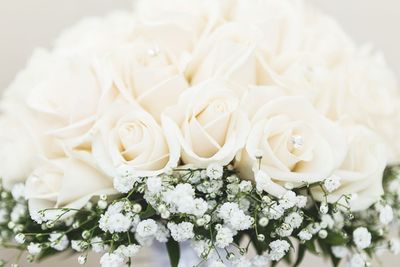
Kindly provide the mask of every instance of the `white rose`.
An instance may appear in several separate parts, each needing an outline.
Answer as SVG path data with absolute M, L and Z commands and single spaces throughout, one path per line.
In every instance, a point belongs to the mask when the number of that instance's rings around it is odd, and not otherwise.
M 187 164 L 193 164 L 197 167 L 206 167 L 211 164 L 216 163 L 220 165 L 226 165 L 231 162 L 238 151 L 243 148 L 249 125 L 248 119 L 244 111 L 240 109 L 240 100 L 230 84 L 216 80 L 211 80 L 198 85 L 189 89 L 182 94 L 177 105 L 166 110 L 162 117 L 163 126 L 169 142 L 178 142 L 181 147 L 181 157 L 183 162 Z
M 270 101 L 260 108 L 253 118 L 250 132 L 245 149 L 237 159 L 237 168 L 243 178 L 254 180 L 254 172 L 261 168 L 277 185 L 284 185 L 287 181 L 295 186 L 301 186 L 306 182 L 310 183 L 321 181 L 330 176 L 337 167 L 341 164 L 346 152 L 346 143 L 344 133 L 336 124 L 319 114 L 304 97 L 280 97 Z M 282 190 L 271 190 L 264 188 L 269 193 L 276 194 Z M 253 104 L 245 101 L 246 106 Z M 262 157 L 260 163 L 256 157 Z
M 267 79 L 259 69 L 259 56 L 258 45 L 263 35 L 260 29 L 246 24 L 234 23 L 228 23 L 216 29 L 209 38 L 199 45 L 194 53 L 193 58 L 189 65 L 186 73 L 188 78 L 192 84 L 197 84 L 211 78 L 224 78 L 232 82 L 245 86 L 259 84 Z
M 174 44 L 169 44 L 161 38 L 157 39 L 151 38 L 148 40 L 138 39 L 132 44 L 123 44 L 119 46 L 107 57 L 112 67 L 109 72 L 113 74 L 113 78 L 116 86 L 120 91 L 128 100 L 134 100 L 158 120 L 163 110 L 167 107 L 176 104 L 178 96 L 189 86 L 182 72 L 181 67 L 184 55 L 176 51 L 172 51 Z M 171 38 L 169 39 L 178 42 L 178 39 Z M 162 32 L 162 28 L 155 32 Z M 151 34 L 145 31 L 147 35 Z M 182 47 L 183 52 L 185 47 Z
M 336 190 L 328 194 L 328 202 L 335 202 L 344 195 L 355 194 L 353 201 L 350 202 L 351 208 L 356 211 L 366 209 L 379 200 L 383 193 L 382 180 L 383 176 L 383 172 L 387 164 L 387 154 L 385 145 L 381 138 L 369 129 L 363 126 L 351 126 L 345 130 L 348 136 L 349 149 L 346 157 L 339 169 L 335 173 L 341 180 L 341 186 Z M 319 189 L 313 192 L 316 198 L 323 199 L 323 194 Z
M 70 28 L 65 29 L 59 37 L 55 41 L 55 48 L 52 53 L 58 57 L 70 56 L 79 53 L 95 54 L 107 52 L 115 47 L 115 44 L 126 40 L 127 36 L 131 34 L 135 25 L 135 18 L 131 12 L 121 11 L 114 11 L 105 17 L 90 17 L 84 18 Z
M 108 76 L 101 72 L 101 67 L 94 62 L 88 61 L 84 57 L 75 57 L 67 59 L 48 74 L 48 78 L 44 80 L 31 90 L 27 96 L 27 103 L 33 118 L 28 121 L 35 130 L 38 138 L 40 138 L 45 155 L 49 157 L 59 157 L 65 154 L 59 142 L 70 139 L 78 138 L 86 134 L 92 126 L 99 112 L 109 104 L 115 96 L 117 92 L 113 90 L 111 81 Z
M 400 135 L 400 131 L 398 125 L 400 122 L 400 96 L 399 85 L 396 80 L 394 73 L 389 70 L 381 54 L 371 55 L 370 49 L 364 49 L 344 67 L 342 83 L 336 90 L 339 95 L 335 104 L 337 116 L 349 116 L 356 123 L 366 125 L 381 136 L 388 146 L 389 159 L 390 163 L 400 162 L 400 146 L 397 141 Z
M 44 209 L 59 208 L 66 208 L 80 209 L 89 201 L 92 196 L 103 194 L 109 194 L 114 193 L 111 179 L 104 175 L 102 173 L 79 160 L 68 158 L 61 158 L 56 160 L 49 160 L 39 167 L 34 170 L 32 174 L 28 179 L 26 183 L 26 197 L 29 202 L 29 209 L 31 216 L 36 216 L 39 211 Z M 61 211 L 48 212 L 47 216 L 53 217 L 63 212 Z
M 148 24 L 156 24 L 160 25 L 165 24 L 176 25 L 190 32 L 193 32 L 196 36 L 200 36 L 212 30 L 215 25 L 219 22 L 221 13 L 224 7 L 222 1 L 208 0 L 196 0 L 192 1 L 182 0 L 172 0 L 168 1 L 160 0 L 147 0 L 143 1 L 137 1 L 138 17 L 139 21 Z
M 16 183 L 25 181 L 33 169 L 37 152 L 37 148 L 35 140 L 29 127 L 24 121 L 25 117 L 21 119 L 14 115 L 7 113 L 0 116 L 0 174 L 4 186 L 9 190 Z
M 179 159 L 179 145 L 169 147 L 162 129 L 152 116 L 146 112 L 136 104 L 129 103 L 122 99 L 118 99 L 98 121 L 94 129 L 92 148 L 93 157 L 99 168 L 111 177 L 116 177 L 119 167 L 124 166 L 130 168 L 139 176 L 153 176 L 163 172 L 170 168 L 176 167 Z

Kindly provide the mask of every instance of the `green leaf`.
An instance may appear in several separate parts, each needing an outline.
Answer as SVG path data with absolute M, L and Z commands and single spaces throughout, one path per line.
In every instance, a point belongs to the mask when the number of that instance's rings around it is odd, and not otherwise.
M 307 249 L 308 250 L 312 253 L 316 255 L 320 255 L 319 254 L 317 251 L 315 244 L 313 240 L 309 240 L 311 241 L 307 241 L 305 244 L 305 245 Z
M 344 245 L 346 244 L 348 240 L 343 234 L 344 233 L 338 232 L 330 232 L 327 237 L 324 241 L 324 243 L 334 246 Z
M 292 266 L 294 267 L 298 267 L 301 263 L 302 262 L 306 252 L 307 248 L 304 244 L 299 244 L 298 249 L 297 259 L 294 265 Z
M 155 209 L 150 205 L 148 205 L 145 211 L 141 214 L 141 218 L 143 219 L 147 219 L 155 215 L 156 213 Z
M 172 239 L 170 239 L 166 244 L 167 249 L 171 265 L 171 267 L 177 267 L 179 263 L 180 257 L 180 250 L 179 243 Z

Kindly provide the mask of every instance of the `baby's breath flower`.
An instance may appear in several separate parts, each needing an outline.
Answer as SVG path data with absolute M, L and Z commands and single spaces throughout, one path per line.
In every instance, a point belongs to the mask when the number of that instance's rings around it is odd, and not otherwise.
M 87 247 L 87 243 L 85 241 L 79 240 L 71 240 L 71 248 L 76 251 L 79 252 L 83 252 Z
M 148 191 L 152 194 L 156 194 L 160 192 L 161 192 L 162 188 L 162 178 L 158 176 L 153 176 L 155 177 L 149 177 L 146 182 L 147 188 Z
M 382 207 L 380 207 L 379 212 L 379 219 L 382 224 L 386 225 L 393 221 L 394 216 L 392 207 L 390 205 L 386 205 Z
M 125 258 L 130 258 L 134 256 L 138 253 L 141 248 L 141 246 L 134 244 L 132 244 L 127 246 L 123 245 L 120 245 L 114 252 L 114 253 L 119 255 Z
M 103 241 L 100 237 L 95 237 L 91 239 L 90 244 L 92 248 L 92 250 L 96 253 L 101 253 L 105 252 L 108 248 L 108 247 Z
M 331 249 L 331 250 L 333 254 L 336 258 L 343 258 L 349 255 L 349 251 L 347 247 L 343 246 L 333 246 Z
M 269 244 L 270 250 L 268 254 L 270 259 L 273 261 L 278 261 L 284 257 L 289 250 L 290 248 L 290 244 L 285 240 L 275 240 Z
M 305 241 L 311 240 L 313 235 L 312 235 L 308 229 L 305 229 L 301 230 L 298 234 L 298 238 L 299 236 L 300 240 Z
M 27 250 L 30 255 L 34 255 L 35 256 L 41 253 L 42 249 L 41 250 L 41 246 L 40 244 L 31 242 L 27 247 Z
M 223 175 L 223 167 L 220 165 L 216 164 L 212 164 L 208 166 L 206 170 L 207 176 L 211 179 L 221 179 Z
M 139 236 L 144 237 L 150 237 L 155 235 L 158 229 L 158 226 L 156 222 L 152 219 L 148 219 L 140 222 L 137 226 L 136 231 Z
M 216 239 L 216 246 L 220 248 L 224 248 L 228 246 L 233 242 L 233 238 L 234 234 L 233 233 L 229 228 L 225 227 L 221 227 L 217 232 Z
M 330 192 L 329 193 L 334 191 L 340 187 L 341 185 L 341 178 L 335 175 L 332 175 L 332 176 L 325 180 L 324 179 L 323 185 L 326 191 Z
M 349 263 L 349 267 L 365 267 L 367 263 L 366 255 L 357 253 L 352 256 L 351 257 L 348 263 Z
M 115 253 L 107 253 L 103 255 L 100 260 L 101 267 L 117 267 L 122 266 L 122 265 L 124 262 L 125 261 L 123 257 Z
M 56 250 L 61 251 L 65 250 L 68 246 L 69 245 L 69 241 L 66 235 L 61 233 L 52 233 L 49 238 L 50 246 Z
M 298 213 L 297 212 L 293 212 L 286 216 L 285 219 L 285 223 L 289 225 L 293 228 L 295 229 L 300 227 L 303 221 L 303 217 Z
M 171 222 L 167 225 L 171 233 L 171 235 L 175 241 L 180 242 L 182 242 L 193 238 L 194 237 L 194 233 L 193 230 L 194 226 L 193 224 L 188 222 L 184 222 L 177 224 Z
M 372 237 L 370 232 L 369 232 L 367 228 L 363 227 L 360 227 L 353 231 L 353 240 L 356 245 L 359 249 L 363 249 L 367 248 L 371 245 L 371 241 Z
M 19 235 L 18 233 L 15 237 L 15 241 L 20 244 L 21 244 L 25 243 L 26 239 L 25 235 L 21 233 Z
M 11 193 L 14 199 L 15 200 L 17 201 L 25 198 L 25 185 L 23 183 L 19 183 L 15 185 L 14 185 L 12 189 Z

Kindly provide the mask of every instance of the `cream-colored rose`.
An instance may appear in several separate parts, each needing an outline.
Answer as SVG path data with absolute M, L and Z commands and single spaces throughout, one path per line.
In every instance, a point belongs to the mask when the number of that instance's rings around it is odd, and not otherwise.
M 391 163 L 400 161 L 400 146 L 397 141 L 400 134 L 400 130 L 398 126 L 400 122 L 400 89 L 393 72 L 388 69 L 384 60 L 381 54 L 372 55 L 369 49 L 364 49 L 345 66 L 342 75 L 340 87 L 338 87 L 336 102 L 333 102 L 337 116 L 349 116 L 355 123 L 367 126 L 380 135 L 388 146 L 389 160 Z
M 85 60 L 85 56 L 82 57 L 75 57 L 64 60 L 62 66 L 58 66 L 48 74 L 48 78 L 44 80 L 31 90 L 26 97 L 26 101 L 33 119 L 27 120 L 35 130 L 38 137 L 41 141 L 44 154 L 49 157 L 59 157 L 65 155 L 60 143 L 65 140 L 78 138 L 86 134 L 92 126 L 99 113 L 103 109 L 113 100 L 117 92 L 113 89 L 111 80 L 103 71 L 102 67 L 91 61 Z
M 28 177 L 33 169 L 38 150 L 36 142 L 29 127 L 24 120 L 25 117 L 22 119 L 15 115 L 9 113 L 0 115 L 0 173 L 0 177 L 3 181 L 3 185 L 9 190 L 13 185 L 19 182 L 24 182 Z
M 177 25 L 188 31 L 193 32 L 196 36 L 200 37 L 211 31 L 216 24 L 220 22 L 222 13 L 224 9 L 223 1 L 207 0 L 196 0 L 192 1 L 182 0 L 172 0 L 168 1 L 160 0 L 149 0 L 145 1 L 137 1 L 138 17 L 139 21 L 148 24 L 156 24 L 160 25 L 164 24 Z
M 197 167 L 206 167 L 213 163 L 222 165 L 226 165 L 232 161 L 236 153 L 242 149 L 247 135 L 249 123 L 246 115 L 244 111 L 240 109 L 240 100 L 232 85 L 228 83 L 217 80 L 211 80 L 198 85 L 189 89 L 182 94 L 177 105 L 166 110 L 162 117 L 163 126 L 167 137 L 170 143 L 178 143 L 181 148 L 181 158 L 184 164 L 192 164 Z
M 160 33 L 158 38 L 151 38 L 150 33 L 140 28 L 140 32 L 145 31 L 149 38 L 144 39 L 143 36 L 131 44 L 123 44 L 119 46 L 109 55 L 107 60 L 111 65 L 110 73 L 112 73 L 115 85 L 123 95 L 129 100 L 138 102 L 142 107 L 158 120 L 160 119 L 160 115 L 166 107 L 176 104 L 178 96 L 189 86 L 183 74 L 181 65 L 184 58 L 184 50 L 190 48 L 182 46 L 182 52 L 174 51 L 174 44 L 168 42 L 161 37 L 165 36 Z M 184 40 L 175 39 L 170 36 L 170 40 L 183 44 Z M 155 34 L 163 32 L 163 29 L 159 27 Z
M 302 185 L 306 182 L 311 183 L 323 180 L 331 175 L 342 162 L 347 149 L 345 135 L 339 126 L 319 114 L 304 97 L 279 97 L 266 102 L 257 112 L 252 119 L 252 123 L 245 150 L 237 158 L 237 167 L 241 176 L 247 179 L 254 179 L 254 174 L 259 169 L 265 172 L 277 185 L 292 184 L 296 187 Z M 263 189 L 276 196 L 278 190 L 269 190 L 270 188 Z M 245 101 L 245 106 L 253 104 Z M 256 159 L 262 156 L 261 160 Z
M 48 160 L 34 170 L 32 174 L 28 179 L 26 183 L 25 193 L 29 203 L 29 210 L 32 217 L 37 217 L 39 211 L 46 209 L 59 208 L 67 208 L 80 209 L 89 201 L 91 197 L 102 194 L 110 194 L 115 193 L 112 184 L 112 180 L 97 170 L 79 160 L 68 158 L 62 158 L 54 160 Z M 47 217 L 55 217 L 63 212 L 59 210 L 55 211 L 46 212 Z
M 161 127 L 152 116 L 136 104 L 129 103 L 122 99 L 118 99 L 101 118 L 97 121 L 92 139 L 92 151 L 93 157 L 98 167 L 111 177 L 116 177 L 119 168 L 123 166 L 131 169 L 137 176 L 153 176 L 159 174 L 177 166 L 179 158 L 179 145 L 169 147 Z
M 342 164 L 334 174 L 336 176 L 340 178 L 341 186 L 336 190 L 330 193 L 327 198 L 330 203 L 340 200 L 343 201 L 343 195 L 354 195 L 353 199 L 349 203 L 352 210 L 357 211 L 366 209 L 370 206 L 378 201 L 384 192 L 382 183 L 383 173 L 387 163 L 387 154 L 385 145 L 381 138 L 375 133 L 364 126 L 356 125 L 345 129 L 348 136 L 349 149 L 346 157 Z M 324 196 L 320 190 L 315 190 L 313 193 L 315 198 L 322 200 Z
M 259 84 L 267 79 L 259 69 L 259 55 L 258 45 L 263 36 L 261 30 L 251 25 L 236 23 L 227 23 L 215 30 L 209 38 L 199 45 L 194 52 L 193 58 L 188 67 L 186 74 L 192 84 L 197 84 L 208 79 L 215 78 L 224 78 L 232 82 L 245 86 Z

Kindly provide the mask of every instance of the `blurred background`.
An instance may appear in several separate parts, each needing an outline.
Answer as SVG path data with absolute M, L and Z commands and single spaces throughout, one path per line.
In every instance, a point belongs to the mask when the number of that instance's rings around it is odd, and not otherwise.
M 53 41 L 61 30 L 73 24 L 82 17 L 94 15 L 104 15 L 112 10 L 132 8 L 132 0 L 16 0 L 10 1 L 0 0 L 0 91 L 8 86 L 19 69 L 23 68 L 34 48 L 38 46 L 50 47 Z M 396 74 L 400 77 L 400 36 L 399 32 L 400 20 L 400 0 L 394 0 L 312 0 L 304 0 L 314 4 L 327 13 L 333 15 L 340 22 L 343 27 L 359 44 L 369 42 L 384 52 L 389 65 L 395 70 Z M 75 258 L 68 255 L 62 255 L 54 259 L 45 262 L 39 265 L 45 267 L 55 266 L 62 267 L 79 266 Z M 382 255 L 373 265 L 388 267 L 398 266 L 400 256 L 396 257 L 388 255 Z M 140 267 L 158 267 L 151 263 L 152 256 L 150 252 L 143 252 L 133 266 Z M 305 267 L 330 266 L 330 265 L 310 255 L 301 266 Z M 8 251 L 2 250 L 0 254 L 0 258 L 8 259 L 16 255 L 16 251 Z M 99 266 L 98 259 L 95 255 L 89 257 L 89 263 L 85 266 Z M 20 266 L 39 266 L 34 264 L 27 264 L 22 258 Z

